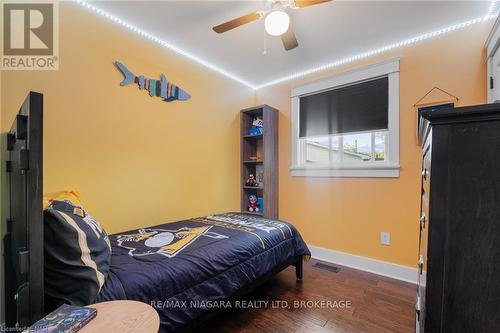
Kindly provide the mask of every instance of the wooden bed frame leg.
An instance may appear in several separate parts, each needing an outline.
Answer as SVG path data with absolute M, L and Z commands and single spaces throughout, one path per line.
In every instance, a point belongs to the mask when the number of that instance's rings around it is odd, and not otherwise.
M 297 261 L 295 265 L 296 271 L 296 277 L 297 281 L 301 281 L 303 278 L 303 260 L 302 256 L 299 256 Z

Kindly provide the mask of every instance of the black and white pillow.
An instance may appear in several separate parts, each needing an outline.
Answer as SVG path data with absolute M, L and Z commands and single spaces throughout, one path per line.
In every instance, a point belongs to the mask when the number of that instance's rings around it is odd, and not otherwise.
M 48 304 L 54 307 L 64 303 L 82 306 L 93 303 L 106 280 L 109 269 L 111 253 L 111 248 L 108 236 L 98 222 L 80 206 L 75 205 L 68 200 L 56 201 L 51 202 L 44 212 L 44 242 L 45 274 L 45 292 Z

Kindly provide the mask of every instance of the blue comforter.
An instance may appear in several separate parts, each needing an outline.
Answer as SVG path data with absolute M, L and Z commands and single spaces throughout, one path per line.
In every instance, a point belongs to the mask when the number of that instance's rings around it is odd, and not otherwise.
M 297 256 L 310 256 L 310 252 L 296 229 L 288 223 L 247 214 L 229 213 L 196 218 L 140 229 L 110 236 L 112 247 L 111 267 L 109 276 L 98 297 L 98 302 L 121 299 L 137 300 L 150 304 L 158 310 L 161 323 L 160 332 L 170 332 L 197 318 L 211 307 L 223 307 L 223 301 L 240 289 L 248 285 L 274 268 Z

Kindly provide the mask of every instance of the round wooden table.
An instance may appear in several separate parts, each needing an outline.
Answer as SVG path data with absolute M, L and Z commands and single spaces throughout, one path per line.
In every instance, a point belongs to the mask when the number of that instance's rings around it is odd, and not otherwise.
M 122 300 L 117 300 L 93 304 L 88 306 L 97 309 L 97 316 L 93 319 L 78 332 L 85 333 L 99 333 L 103 332 L 110 333 L 126 333 L 130 332 L 153 333 L 158 333 L 160 323 L 158 314 L 155 309 L 148 304 L 136 301 Z

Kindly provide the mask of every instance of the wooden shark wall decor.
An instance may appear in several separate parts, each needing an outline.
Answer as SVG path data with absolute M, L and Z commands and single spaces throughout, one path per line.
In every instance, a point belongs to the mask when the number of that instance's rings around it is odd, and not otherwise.
M 176 100 L 188 100 L 191 96 L 185 91 L 180 88 L 174 84 L 168 81 L 165 75 L 163 74 L 160 75 L 160 80 L 146 78 L 142 75 L 138 76 L 134 75 L 126 66 L 119 62 L 115 60 L 115 64 L 124 76 L 124 78 L 120 85 L 123 86 L 133 83 L 137 83 L 140 89 L 149 91 L 149 95 L 153 97 L 154 96 L 160 97 L 164 99 L 164 101 L 170 102 Z

